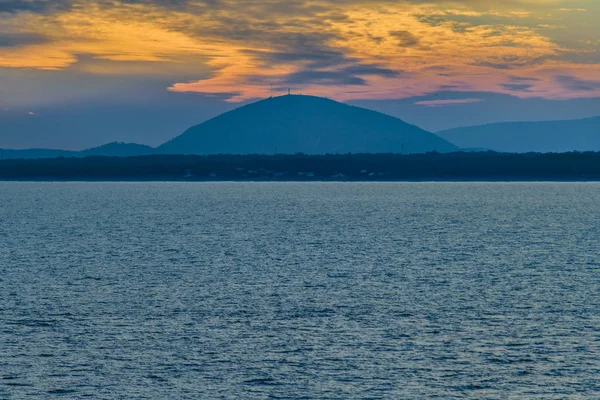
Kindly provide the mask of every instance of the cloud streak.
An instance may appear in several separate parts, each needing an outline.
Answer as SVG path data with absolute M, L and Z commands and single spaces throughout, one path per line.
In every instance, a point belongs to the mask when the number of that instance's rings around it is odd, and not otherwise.
M 483 101 L 482 99 L 472 98 L 468 98 L 464 99 L 460 99 L 438 100 L 432 100 L 420 101 L 413 104 L 417 105 L 432 107 L 456 106 L 468 104 L 475 103 Z

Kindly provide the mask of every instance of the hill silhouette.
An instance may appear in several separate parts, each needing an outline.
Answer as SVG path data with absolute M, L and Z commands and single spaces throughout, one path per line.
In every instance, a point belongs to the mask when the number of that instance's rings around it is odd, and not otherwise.
M 125 143 L 113 142 L 104 145 L 79 152 L 80 156 L 99 156 L 122 157 L 140 156 L 145 155 L 150 155 L 155 153 L 155 149 L 149 146 L 132 143 Z
M 559 152 L 582 151 L 600 151 L 600 117 L 589 118 L 576 120 L 534 122 L 522 122 L 500 123 L 460 128 L 442 131 L 436 134 L 462 148 L 484 148 L 496 151 L 521 153 L 528 152 Z
M 69 157 L 75 157 L 78 152 L 66 150 L 50 149 L 37 149 L 0 149 L 0 158 L 5 160 L 10 159 L 33 159 L 46 158 Z
M 351 106 L 328 99 L 310 96 L 288 95 L 262 100 L 223 114 L 189 129 L 179 136 L 158 147 L 156 153 L 175 154 L 196 154 L 200 155 L 221 154 L 292 154 L 297 153 L 316 154 L 377 153 L 423 153 L 432 151 L 449 152 L 457 150 L 456 146 L 437 136 L 393 117 L 363 108 Z
M 0 149 L 1 158 L 6 159 L 31 159 L 46 158 L 69 157 L 84 157 L 93 156 L 116 157 L 126 157 L 147 155 L 154 154 L 155 149 L 149 146 L 142 145 L 131 143 L 125 143 L 113 142 L 101 146 L 88 149 L 81 151 L 74 151 L 50 149 L 24 149 L 20 150 Z

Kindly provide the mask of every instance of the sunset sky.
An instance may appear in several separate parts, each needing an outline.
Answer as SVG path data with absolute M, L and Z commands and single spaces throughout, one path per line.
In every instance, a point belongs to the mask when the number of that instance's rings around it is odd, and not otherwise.
M 600 2 L 596 0 L 460 0 L 453 1 L 331 0 L 137 0 L 121 1 L 97 0 L 0 0 L 0 105 L 8 132 L 0 141 L 0 146 L 30 146 L 80 147 L 117 139 L 119 131 L 124 139 L 154 144 L 177 134 L 178 130 L 248 101 L 288 91 L 324 96 L 381 110 L 418 124 L 421 120 L 437 118 L 438 123 L 423 127 L 433 130 L 453 126 L 519 118 L 544 119 L 557 115 L 552 110 L 561 109 L 563 118 L 600 114 Z M 103 127 L 110 127 L 111 104 L 121 107 L 111 135 L 86 134 L 66 132 L 40 140 L 42 133 L 18 139 L 13 129 L 26 123 L 14 121 L 47 115 L 72 121 L 84 114 L 90 121 L 102 114 Z M 152 114 L 162 108 L 161 123 L 146 132 L 147 136 L 121 132 L 125 125 L 129 133 L 144 112 Z M 468 118 L 478 108 L 483 110 L 484 119 Z M 439 120 L 452 114 L 454 119 Z

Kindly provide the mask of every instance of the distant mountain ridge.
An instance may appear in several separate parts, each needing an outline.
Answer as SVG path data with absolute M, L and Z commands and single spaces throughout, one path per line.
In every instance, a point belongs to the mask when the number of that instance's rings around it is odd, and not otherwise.
M 125 157 L 147 155 L 154 154 L 155 149 L 149 146 L 131 143 L 112 142 L 101 146 L 80 151 L 74 151 L 50 149 L 24 149 L 20 150 L 4 149 L 0 149 L 0 158 L 5 159 L 33 159 L 46 158 L 69 157 L 107 156 L 108 157 Z
M 352 106 L 321 97 L 294 95 L 287 95 L 262 100 L 225 113 L 194 127 L 157 148 L 157 153 L 206 155 L 215 154 L 292 154 L 296 153 L 317 154 L 377 153 L 423 153 L 432 151 L 449 152 L 459 150 L 455 145 L 433 134 L 388 115 L 358 107 Z
M 192 127 L 157 148 L 131 143 L 113 143 L 81 151 L 42 149 L 30 149 L 18 150 L 0 149 L 0 159 L 25 158 L 85 157 L 92 156 L 125 157 L 158 154 L 188 154 L 203 155 L 226 154 L 295 154 L 400 153 L 407 154 L 435 151 L 440 152 L 467 151 L 534 152 L 600 151 L 600 117 L 563 121 L 517 122 L 499 123 L 451 129 L 433 134 L 394 117 L 374 111 L 337 102 L 329 99 L 311 96 L 289 95 L 264 99 L 225 113 Z
M 155 153 L 155 148 L 149 146 L 132 143 L 113 142 L 101 146 L 85 150 L 81 152 L 82 156 L 102 156 L 125 157 L 133 156 L 150 155 Z
M 304 153 L 308 154 L 385 153 L 411 153 L 463 151 L 536 152 L 600 151 L 600 117 L 573 120 L 555 121 L 498 123 L 452 129 L 439 132 L 435 135 L 393 117 L 358 107 L 349 106 L 327 99 L 308 96 L 281 96 L 260 101 L 223 114 L 194 127 L 157 148 L 131 143 L 114 142 L 81 151 L 73 151 L 53 149 L 24 149 L 20 150 L 0 149 L 0 159 L 106 156 L 111 157 L 126 157 L 166 153 L 171 154 L 249 154 Z M 309 100 L 308 115 L 300 102 Z M 328 121 L 321 120 L 333 114 L 338 116 Z M 216 140 L 211 143 L 205 143 L 211 138 Z M 309 113 L 316 113 L 316 118 L 311 117 Z M 301 133 L 309 131 L 307 138 Z M 253 115 L 257 107 L 259 112 Z
M 543 153 L 554 152 L 585 151 L 600 151 L 600 117 L 573 120 L 530 122 L 516 122 L 500 123 L 458 128 L 437 132 L 438 135 L 462 148 L 484 148 L 496 151 L 521 153 L 528 152 L 539 152 Z

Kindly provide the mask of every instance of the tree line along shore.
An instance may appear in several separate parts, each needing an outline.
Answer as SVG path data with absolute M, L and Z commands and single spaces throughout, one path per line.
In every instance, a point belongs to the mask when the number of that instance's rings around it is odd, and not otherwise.
M 25 159 L 0 160 L 0 180 L 79 180 L 170 181 L 217 181 L 226 180 L 245 181 L 412 181 L 435 180 L 554 180 L 577 181 L 600 180 L 600 152 L 566 153 L 536 153 L 516 154 L 489 152 L 473 152 L 433 153 L 406 155 L 397 154 L 293 155 L 155 155 L 131 157 L 105 157 Z

